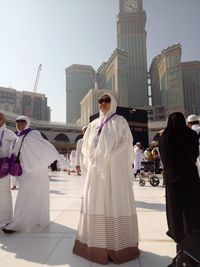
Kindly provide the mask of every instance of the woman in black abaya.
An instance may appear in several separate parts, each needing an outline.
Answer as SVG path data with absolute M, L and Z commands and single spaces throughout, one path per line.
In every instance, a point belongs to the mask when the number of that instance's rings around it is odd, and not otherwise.
M 199 141 L 196 132 L 187 127 L 183 114 L 179 112 L 175 112 L 170 115 L 168 119 L 168 123 L 166 128 L 161 136 L 159 144 L 161 158 L 163 163 L 164 171 L 163 177 L 166 185 L 166 211 L 168 227 L 167 235 L 169 235 L 177 244 L 182 242 L 187 233 L 190 233 L 194 230 L 200 230 L 200 181 L 196 165 L 196 160 L 199 154 Z

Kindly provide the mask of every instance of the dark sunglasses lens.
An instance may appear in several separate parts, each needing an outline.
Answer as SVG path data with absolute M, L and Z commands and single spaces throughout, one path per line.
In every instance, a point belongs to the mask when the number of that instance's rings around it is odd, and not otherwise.
M 111 102 L 111 98 L 100 98 L 98 101 L 99 105 L 100 104 L 104 103 L 102 102 L 106 103 L 110 103 Z
M 24 120 L 16 120 L 16 123 L 26 123 L 26 121 Z
M 111 99 L 109 98 L 105 98 L 104 101 L 106 103 L 110 103 L 111 101 Z

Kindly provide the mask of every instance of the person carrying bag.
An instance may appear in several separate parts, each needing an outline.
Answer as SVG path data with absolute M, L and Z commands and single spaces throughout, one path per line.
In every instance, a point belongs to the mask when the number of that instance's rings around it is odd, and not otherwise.
M 20 157 L 20 152 L 25 136 L 28 134 L 29 130 L 23 137 L 19 150 L 17 156 L 15 154 L 11 154 L 9 161 L 9 171 L 12 176 L 21 176 L 22 174 L 22 168 L 19 157 Z

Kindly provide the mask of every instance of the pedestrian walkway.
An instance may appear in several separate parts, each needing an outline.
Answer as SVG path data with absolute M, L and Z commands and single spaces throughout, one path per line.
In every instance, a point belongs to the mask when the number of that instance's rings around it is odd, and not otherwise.
M 79 218 L 79 212 L 81 204 L 82 180 L 81 176 L 69 175 L 64 172 L 54 172 L 50 174 L 50 211 L 51 221 L 50 225 L 44 228 L 36 228 L 30 233 L 15 233 L 11 235 L 7 235 L 2 232 L 0 234 L 0 267 L 35 267 L 44 266 L 61 267 L 97 267 L 102 265 L 90 262 L 82 258 L 72 254 L 72 250 Z M 153 187 L 148 183 L 142 188 L 136 180 L 133 187 L 136 201 L 139 226 L 139 235 L 140 241 L 139 245 L 141 252 L 140 259 L 119 265 L 123 267 L 163 267 L 167 266 L 175 255 L 175 244 L 165 234 L 167 228 L 166 224 L 165 211 L 164 190 L 161 186 Z M 14 202 L 18 191 L 12 191 Z M 116 266 L 112 262 L 106 266 Z

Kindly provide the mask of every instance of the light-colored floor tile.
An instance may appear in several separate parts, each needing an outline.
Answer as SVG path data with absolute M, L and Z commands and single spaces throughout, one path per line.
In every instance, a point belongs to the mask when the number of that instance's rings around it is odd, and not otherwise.
M 12 235 L 6 235 L 0 232 L 0 267 L 8 267 L 12 266 L 23 267 L 44 267 L 42 266 L 61 267 L 91 267 L 104 266 L 94 263 L 92 263 L 80 257 L 73 255 L 72 250 L 76 234 L 80 213 L 82 189 L 82 177 L 73 174 L 69 176 L 66 172 L 54 172 L 50 174 L 50 215 L 51 223 L 45 227 L 37 227 L 30 233 L 16 233 Z M 134 182 L 133 188 L 136 202 L 139 228 L 139 236 L 140 240 L 139 245 L 141 252 L 139 259 L 120 265 L 124 267 L 164 267 L 171 262 L 171 260 L 175 255 L 175 244 L 165 234 L 167 228 L 165 210 L 165 188 L 162 187 L 162 179 L 159 187 L 153 187 L 147 182 L 145 186 L 141 187 L 137 181 Z M 18 191 L 12 191 L 13 200 L 14 204 Z M 110 263 L 106 266 L 116 266 L 114 263 Z
M 6 251 L 9 251 L 9 255 L 8 255 L 2 259 L 1 258 L 0 266 L 2 267 L 6 267 L 15 266 L 24 267 L 41 266 L 41 264 L 45 263 L 46 260 L 50 255 L 54 249 L 57 245 L 60 239 L 56 238 L 49 238 L 29 237 L 22 242 L 14 249 L 8 246 Z
M 73 199 L 70 199 L 66 197 L 65 198 L 61 198 L 57 197 L 58 198 L 52 198 L 50 202 L 51 209 L 54 210 L 67 210 L 69 206 L 73 203 Z
M 159 240 L 164 239 L 162 240 L 169 239 L 166 234 L 165 234 L 167 230 L 167 225 L 166 221 L 165 212 L 138 212 L 138 224 L 139 228 L 140 240 L 151 240 L 156 239 L 154 240 Z
M 58 211 L 50 210 L 50 221 L 54 221 L 63 211 Z
M 45 233 L 64 233 L 73 232 L 76 230 L 74 229 L 69 227 L 63 224 L 59 224 L 55 222 L 51 222 L 49 225 L 44 228 L 42 232 Z
M 89 267 L 91 266 L 91 262 L 84 259 L 80 257 L 73 254 L 72 251 L 74 243 L 74 240 L 68 239 L 64 239 L 60 241 L 58 245 L 54 250 L 51 255 L 46 261 L 44 266 L 48 266 L 61 267 L 63 266 L 68 267 Z
M 28 233 L 17 233 L 13 235 L 8 236 L 1 232 L 0 233 L 0 267 L 1 265 L 1 260 L 12 251 L 16 251 L 15 250 L 24 240 L 28 238 L 30 234 Z
M 150 266 L 155 267 L 165 267 L 171 263 L 173 257 L 175 257 L 175 244 L 172 242 L 141 242 L 139 247 L 140 247 L 141 250 L 140 261 L 142 267 L 146 267 Z
M 65 211 L 53 221 L 55 222 L 53 223 L 60 225 L 65 226 L 70 229 L 75 230 L 77 230 L 80 214 L 80 212 L 78 211 Z
M 165 213 L 165 204 L 160 200 L 159 202 L 159 199 L 153 199 L 149 197 L 147 198 L 148 197 L 144 197 L 142 198 L 137 198 L 136 203 L 137 211 L 148 211 L 146 212 L 153 211 L 164 211 Z
M 141 267 L 140 263 L 140 259 L 136 259 L 136 260 L 131 261 L 118 265 L 121 267 Z M 96 264 L 98 263 L 93 263 L 92 262 L 91 267 L 101 267 L 106 265 Z M 105 266 L 111 267 L 112 265 L 112 267 L 116 266 L 114 267 L 119 266 L 111 262 L 107 265 Z

